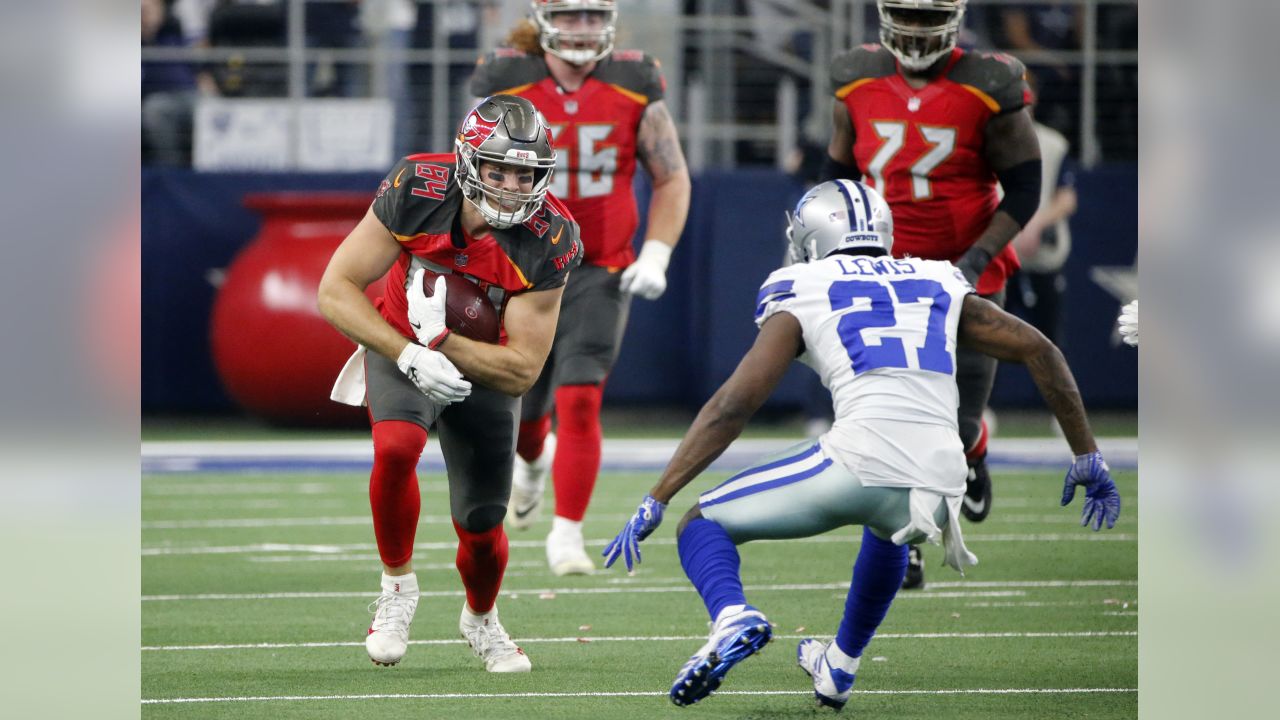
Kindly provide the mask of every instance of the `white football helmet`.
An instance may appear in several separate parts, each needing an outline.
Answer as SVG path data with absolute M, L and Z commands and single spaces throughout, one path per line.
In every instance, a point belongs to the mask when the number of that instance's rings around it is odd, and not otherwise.
M 798 202 L 793 213 L 787 213 L 788 224 L 787 235 L 792 261 L 796 263 L 813 261 L 824 258 L 837 251 L 855 249 L 883 250 L 880 254 L 887 255 L 891 252 L 893 241 L 893 222 L 889 205 L 876 190 L 860 182 L 840 179 L 825 182 L 809 190 Z
M 455 141 L 456 159 L 456 179 L 464 197 L 475 206 L 492 227 L 502 229 L 525 222 L 540 209 L 547 193 L 556 160 L 556 154 L 547 121 L 531 102 L 524 97 L 509 95 L 495 95 L 481 101 L 464 119 Z M 487 162 L 534 168 L 534 183 L 530 192 L 524 193 L 501 189 L 486 184 L 481 176 L 480 167 L 481 162 Z
M 881 42 L 905 68 L 915 71 L 924 71 L 953 50 L 957 42 L 966 6 L 968 0 L 877 0 Z
M 532 0 L 532 17 L 540 32 L 540 44 L 545 51 L 575 65 L 582 65 L 602 59 L 611 53 L 614 48 L 617 16 L 616 0 Z M 558 13 L 579 12 L 583 11 L 603 14 L 603 28 L 598 32 L 565 32 L 555 27 L 552 16 Z

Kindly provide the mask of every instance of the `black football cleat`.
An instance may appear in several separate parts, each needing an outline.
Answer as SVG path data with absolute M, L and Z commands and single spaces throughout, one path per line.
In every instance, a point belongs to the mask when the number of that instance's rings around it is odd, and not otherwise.
M 922 553 L 918 544 L 909 546 L 907 570 L 902 585 L 903 590 L 923 589 L 925 584 L 924 575 L 924 562 Z
M 985 460 L 985 454 L 970 466 L 961 508 L 963 516 L 968 520 L 975 523 L 982 522 L 989 514 L 992 502 L 992 484 Z

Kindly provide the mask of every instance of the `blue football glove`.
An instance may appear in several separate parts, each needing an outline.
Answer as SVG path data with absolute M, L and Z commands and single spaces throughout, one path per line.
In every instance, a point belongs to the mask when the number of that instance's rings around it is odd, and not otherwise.
M 619 534 L 607 545 L 602 554 L 606 558 L 605 567 L 610 568 L 620 555 L 625 555 L 625 562 L 629 573 L 641 560 L 641 554 L 639 550 L 639 542 L 645 539 L 661 524 L 666 505 L 647 494 L 633 516 Z
M 1086 488 L 1086 498 L 1083 505 L 1081 526 L 1092 526 L 1094 531 L 1099 531 L 1104 521 L 1109 529 L 1113 528 L 1120 514 L 1121 500 L 1117 489 L 1109 474 L 1109 469 L 1100 452 L 1096 452 L 1076 456 L 1066 476 L 1061 503 L 1064 507 L 1073 500 L 1078 484 Z

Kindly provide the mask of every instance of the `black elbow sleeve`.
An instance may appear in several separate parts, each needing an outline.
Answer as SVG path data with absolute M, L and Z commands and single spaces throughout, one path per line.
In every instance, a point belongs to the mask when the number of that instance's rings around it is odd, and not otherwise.
M 1025 226 L 1038 209 L 1040 203 L 1042 175 L 1042 160 L 1038 159 L 1029 160 L 997 173 L 1005 196 L 996 210 L 1005 212 L 1021 226 Z
M 819 182 L 824 182 L 836 179 L 845 179 L 859 181 L 862 179 L 862 174 L 856 166 L 847 165 L 832 158 L 826 154 L 822 167 Z

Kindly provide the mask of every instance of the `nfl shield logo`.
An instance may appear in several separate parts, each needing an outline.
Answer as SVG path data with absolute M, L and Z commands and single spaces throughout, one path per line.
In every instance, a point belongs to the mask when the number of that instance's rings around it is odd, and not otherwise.
M 566 113 L 571 114 L 576 114 L 579 108 L 578 101 L 570 99 L 564 102 L 564 109 Z
M 455 266 L 460 267 L 466 266 L 469 260 L 468 254 L 457 254 L 455 258 Z
M 919 97 L 911 97 L 908 102 L 908 110 L 911 112 L 916 112 L 920 109 L 921 101 Z

